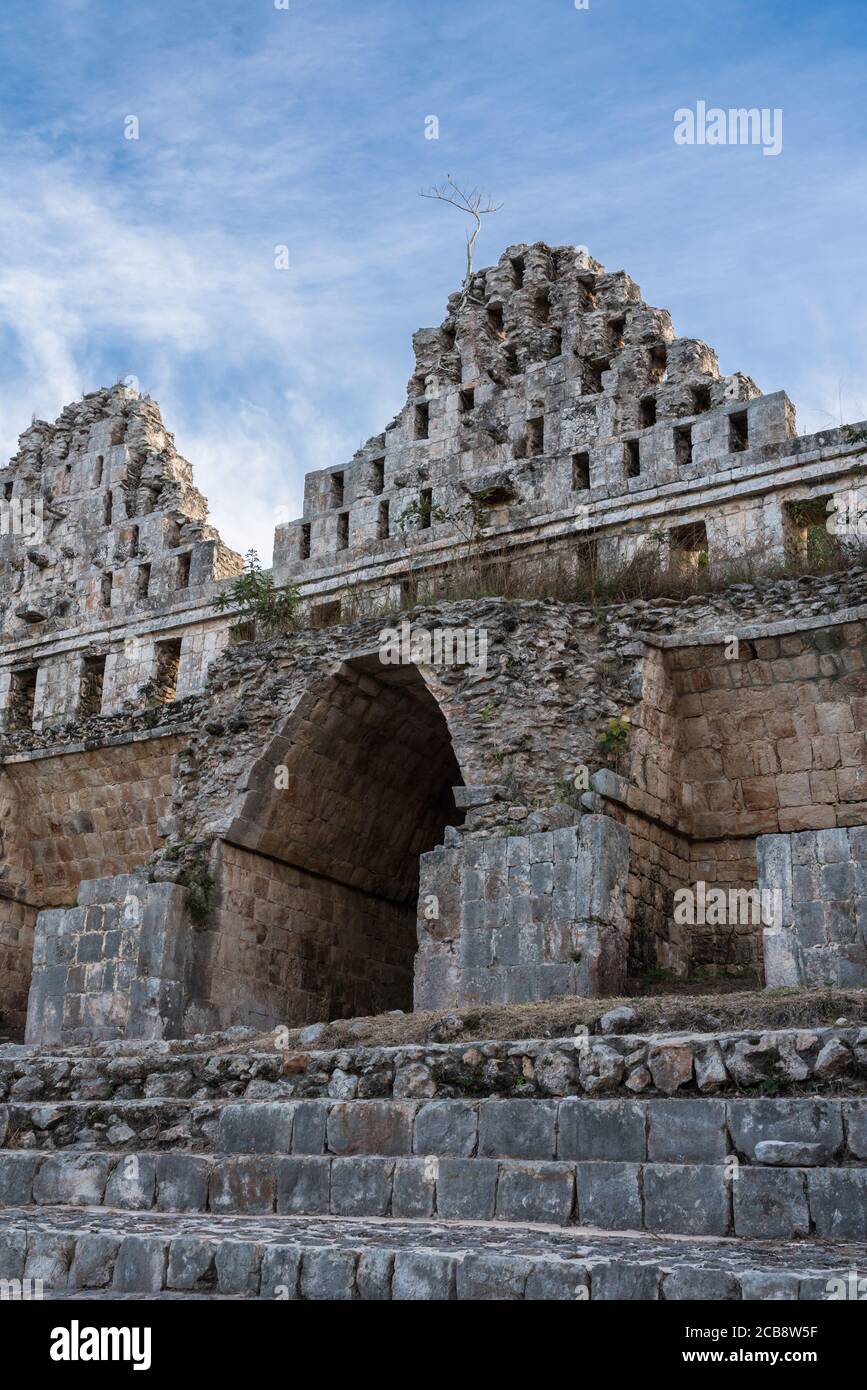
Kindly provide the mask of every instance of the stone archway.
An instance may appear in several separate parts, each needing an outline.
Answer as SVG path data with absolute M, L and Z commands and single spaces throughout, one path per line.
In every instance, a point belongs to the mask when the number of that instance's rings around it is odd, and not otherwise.
M 463 781 L 443 714 L 416 666 L 385 667 L 376 655 L 356 657 L 310 688 L 272 739 L 248 777 L 246 795 L 220 843 L 215 865 L 219 900 L 212 930 L 201 936 L 195 995 L 207 1006 L 208 1020 L 221 1026 L 239 1022 L 266 1026 L 411 1008 L 420 854 L 442 843 L 447 825 L 461 823 L 452 790 Z

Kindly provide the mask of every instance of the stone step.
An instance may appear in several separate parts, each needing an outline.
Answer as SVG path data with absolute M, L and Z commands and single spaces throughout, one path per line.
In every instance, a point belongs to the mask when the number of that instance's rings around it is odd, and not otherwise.
M 39 1102 L 12 1102 L 0 1107 L 0 1145 L 32 1149 L 100 1148 L 217 1150 L 229 1153 L 260 1153 L 507 1158 L 576 1161 L 719 1163 L 734 1154 L 741 1163 L 800 1167 L 867 1164 L 867 1098 L 738 1098 L 600 1099 L 569 1097 L 562 1099 L 398 1101 L 394 1100 L 186 1101 L 177 1099 Z
M 48 1149 L 107 1146 L 118 1147 L 132 1143 L 137 1147 L 157 1147 L 177 1144 L 181 1147 L 207 1147 L 210 1142 L 205 1131 L 208 1125 L 218 1125 L 219 1101 L 197 1106 L 187 1100 L 160 1100 L 115 1100 L 110 1102 L 69 1101 L 27 1102 L 13 1101 L 0 1106 L 0 1145 Z
M 816 1236 L 823 1239 L 867 1241 L 867 1167 L 774 1168 L 744 1165 L 594 1161 L 573 1163 L 510 1159 L 307 1155 L 75 1152 L 44 1154 L 6 1150 L 0 1153 L 0 1205 L 7 1207 L 81 1205 L 138 1211 L 212 1212 L 217 1214 L 358 1217 L 526 1222 L 684 1235 L 786 1240 Z
M 38 1100 L 179 1097 L 206 1099 L 306 1097 L 427 1099 L 498 1095 L 618 1095 L 737 1094 L 746 1087 L 768 1085 L 783 1092 L 867 1086 L 867 1029 L 861 1025 L 700 1033 L 641 1034 L 341 1048 L 326 1051 L 283 1046 L 279 1033 L 270 1049 L 248 1047 L 233 1051 L 194 1047 L 190 1042 L 120 1042 L 54 1052 L 29 1046 L 0 1045 L 0 1099 Z
M 0 1267 L 6 1280 L 41 1280 L 50 1297 L 77 1299 L 83 1289 L 111 1298 L 212 1294 L 268 1300 L 704 1300 L 826 1300 L 848 1289 L 852 1270 L 867 1268 L 867 1245 L 831 1246 L 818 1242 L 779 1243 L 694 1240 L 634 1235 L 608 1235 L 582 1230 L 559 1231 L 488 1223 L 468 1225 L 441 1221 L 383 1222 L 316 1218 L 159 1215 L 87 1209 L 44 1208 L 37 1213 L 0 1212 Z

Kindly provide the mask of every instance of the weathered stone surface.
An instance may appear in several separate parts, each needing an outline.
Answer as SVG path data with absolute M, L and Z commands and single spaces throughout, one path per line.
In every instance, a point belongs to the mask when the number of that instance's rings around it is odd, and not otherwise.
M 756 1143 L 754 1153 L 757 1163 L 773 1166 L 819 1166 L 826 1155 L 822 1144 L 776 1140 L 768 1140 Z
M 456 1280 L 458 1261 L 453 1257 L 426 1251 L 400 1251 L 395 1255 L 391 1297 L 395 1300 L 422 1301 L 449 1301 L 456 1299 Z
M 458 1101 L 441 1101 L 434 1104 L 422 1106 L 415 1119 L 413 1145 L 416 1154 L 431 1154 L 443 1156 L 467 1157 L 475 1153 L 478 1140 L 478 1107 L 470 1102 Z
M 282 1301 L 291 1301 L 297 1298 L 301 1261 L 301 1250 L 299 1246 L 288 1245 L 269 1245 L 264 1254 L 260 1272 L 260 1297 Z
M 394 1252 L 389 1250 L 366 1249 L 362 1251 L 359 1258 L 356 1275 L 356 1280 L 359 1297 L 367 1301 L 390 1301 L 392 1297 L 392 1286 L 395 1258 Z
M 659 1287 L 661 1282 L 659 1270 L 652 1265 L 633 1264 L 624 1262 L 612 1263 L 603 1263 L 594 1266 L 592 1273 L 592 1299 L 603 1301 L 657 1301 L 660 1297 Z
M 308 1156 L 282 1159 L 279 1166 L 277 1185 L 276 1208 L 278 1213 L 288 1215 L 327 1214 L 330 1210 L 331 1166 L 329 1159 L 325 1157 Z
M 307 1300 L 350 1301 L 355 1297 L 355 1280 L 358 1257 L 357 1252 L 349 1250 L 323 1249 L 305 1251 L 302 1263 L 300 1279 L 300 1298 Z
M 76 1244 L 74 1237 L 58 1232 L 36 1232 L 28 1232 L 26 1255 L 23 1278 L 32 1282 L 41 1281 L 47 1290 L 64 1290 L 68 1285 L 68 1279 Z
M 603 1034 L 621 1034 L 629 1032 L 632 1024 L 636 1022 L 636 1015 L 634 1010 L 627 1006 L 621 1006 L 603 1013 L 599 1025 Z
M 50 1204 L 97 1205 L 102 1202 L 111 1165 L 111 1161 L 107 1155 L 95 1154 L 80 1156 L 64 1154 L 48 1158 L 40 1167 L 33 1181 L 33 1200 L 38 1203 Z
M 491 1255 L 480 1255 L 468 1254 L 459 1262 L 456 1273 L 456 1295 L 460 1300 L 481 1301 L 513 1301 L 524 1299 L 527 1280 L 533 1268 L 529 1261 L 508 1260 Z
M 809 1171 L 807 1178 L 811 1216 L 816 1236 L 830 1240 L 867 1240 L 867 1170 L 822 1168 Z
M 726 1108 L 724 1100 L 693 1101 L 685 1107 L 676 1101 L 652 1100 L 647 1103 L 646 1112 L 648 1121 L 647 1142 L 647 1157 L 653 1163 L 719 1163 L 725 1158 L 727 1150 Z
M 395 1162 L 391 1210 L 394 1217 L 409 1218 L 426 1218 L 433 1215 L 435 1205 L 439 1162 L 436 1158 L 422 1159 L 400 1159 Z
M 243 1104 L 225 1106 L 221 1113 L 219 1123 L 219 1147 L 227 1153 L 292 1152 L 292 1129 L 295 1107 L 289 1103 L 275 1102 L 251 1106 Z
M 496 1161 L 484 1159 L 458 1159 L 447 1158 L 439 1160 L 437 1188 L 437 1208 L 439 1215 L 449 1219 L 488 1220 L 494 1217 L 496 1199 L 498 1166 Z
M 741 1167 L 732 1183 L 734 1226 L 736 1235 L 761 1239 L 794 1239 L 810 1234 L 810 1215 L 804 1174 L 796 1172 L 773 1172 Z
M 115 1261 L 120 1243 L 118 1237 L 97 1233 L 87 1233 L 80 1236 L 76 1243 L 74 1255 L 69 1272 L 68 1285 L 69 1289 L 98 1289 L 110 1287 L 112 1280 Z
M 483 1156 L 541 1159 L 545 1160 L 554 1159 L 556 1152 L 556 1132 L 557 1106 L 555 1102 L 541 1101 L 483 1101 L 479 1107 L 479 1134 L 478 1153 Z
M 724 1270 L 685 1268 L 666 1273 L 663 1278 L 662 1287 L 662 1297 L 666 1300 L 697 1300 L 734 1301 L 740 1297 L 740 1287 L 734 1275 Z
M 642 1161 L 646 1156 L 646 1108 L 640 1103 L 621 1100 L 599 1100 L 592 1103 L 579 1099 L 569 1099 L 559 1105 L 557 1158 L 576 1161 L 599 1160 Z
M 112 1287 L 115 1291 L 125 1293 L 147 1293 L 158 1292 L 164 1285 L 167 1257 L 167 1247 L 160 1238 L 135 1235 L 129 1235 L 122 1240 L 118 1251 L 114 1268 Z
M 0 1154 L 0 1204 L 4 1207 L 16 1207 L 28 1204 L 31 1200 L 38 1163 L 36 1156 L 29 1154 L 4 1152 Z
M 730 1227 L 730 1187 L 723 1168 L 704 1165 L 675 1165 L 647 1164 L 643 1171 L 644 1217 L 647 1230 L 686 1235 L 726 1235 Z
M 575 1170 L 571 1164 L 537 1163 L 515 1163 L 507 1166 L 501 1173 L 497 1191 L 496 1216 L 508 1220 L 548 1223 L 565 1225 L 571 1220 L 575 1202 Z
M 332 1161 L 331 1176 L 331 1209 L 335 1214 L 345 1216 L 384 1216 L 388 1212 L 391 1200 L 395 1164 L 393 1160 L 371 1157 L 351 1159 L 338 1158 Z
M 180 1236 L 171 1241 L 165 1280 L 166 1288 L 182 1290 L 195 1289 L 214 1289 L 217 1283 L 216 1253 L 217 1243 L 200 1238 Z
M 672 1094 L 692 1079 L 693 1069 L 693 1053 L 689 1045 L 676 1043 L 661 1043 L 650 1046 L 648 1056 L 648 1066 L 655 1086 L 661 1091 L 667 1094 Z
M 122 1155 L 111 1172 L 105 1187 L 105 1201 L 107 1205 L 134 1210 L 149 1210 L 153 1205 L 156 1186 L 157 1159 L 150 1155 Z M 204 1209 L 207 1186 L 205 1181 L 203 1199 L 196 1209 Z M 171 1160 L 171 1156 L 163 1155 L 159 1161 Z M 172 1210 L 188 1209 L 174 1204 Z
M 643 1224 L 642 1203 L 639 1181 L 640 1171 L 637 1164 L 609 1162 L 580 1162 L 576 1169 L 578 1219 L 582 1225 L 612 1230 L 640 1230 Z
M 750 1160 L 756 1160 L 756 1145 L 767 1141 L 802 1142 L 819 1145 L 825 1162 L 831 1161 L 843 1143 L 843 1126 L 840 1102 L 831 1100 L 817 1100 L 803 1101 L 766 1099 L 762 1100 L 729 1100 L 727 1104 L 728 1126 L 736 1152 L 745 1154 Z
M 400 1104 L 372 1101 L 354 1104 L 338 1103 L 331 1107 L 327 1122 L 327 1141 L 329 1150 L 337 1155 L 361 1154 L 375 1154 L 385 1156 L 412 1154 L 412 1130 L 416 1107 L 411 1104 Z
M 263 1256 L 263 1247 L 252 1241 L 223 1241 L 217 1248 L 215 1260 L 219 1294 L 255 1296 L 259 1291 L 260 1266 Z
M 242 1158 L 215 1167 L 210 1174 L 209 1181 L 208 1204 L 212 1211 L 259 1213 L 270 1213 L 275 1209 L 277 1178 L 272 1166 L 265 1159 L 253 1158 Z

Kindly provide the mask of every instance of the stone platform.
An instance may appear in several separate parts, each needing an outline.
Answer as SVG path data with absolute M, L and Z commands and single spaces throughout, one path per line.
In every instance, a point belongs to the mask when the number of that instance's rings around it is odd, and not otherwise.
M 41 1280 L 51 1298 L 122 1298 L 648 1300 L 829 1299 L 853 1269 L 867 1266 L 867 1098 L 858 1092 L 867 1073 L 863 1029 L 770 1030 L 761 1036 L 764 1059 L 807 1058 L 809 1081 L 778 1078 L 767 1095 L 767 1077 L 747 1089 L 723 1068 L 713 1094 L 702 1093 L 694 1066 L 677 1081 L 671 1062 L 760 1043 L 756 1035 L 637 1035 L 443 1044 L 303 1053 L 245 1049 L 242 1043 L 108 1044 L 51 1053 L 7 1044 L 0 1058 L 0 1278 Z M 581 1067 L 582 1053 L 619 1058 L 626 1048 L 657 1059 L 647 1074 L 673 1089 L 638 1095 L 624 1088 L 625 1067 Z

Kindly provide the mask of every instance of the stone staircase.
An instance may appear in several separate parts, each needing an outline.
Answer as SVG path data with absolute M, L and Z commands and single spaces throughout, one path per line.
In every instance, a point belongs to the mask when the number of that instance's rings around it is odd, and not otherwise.
M 54 1052 L 6 1045 L 0 1053 L 0 1279 L 40 1279 L 51 1298 L 470 1299 L 825 1299 L 853 1268 L 867 1275 L 867 1102 L 862 1081 L 863 1032 L 829 1029 L 764 1037 L 767 1055 L 814 1057 L 837 1046 L 840 1065 L 781 1096 L 765 1083 L 738 1089 L 723 1072 L 712 1095 L 700 1094 L 695 1077 L 660 1068 L 656 1078 L 676 1093 L 632 1095 L 614 1069 L 605 1095 L 594 1090 L 600 1067 L 581 1054 L 590 1048 L 635 1050 L 636 1038 L 450 1045 L 298 1052 L 183 1043 L 113 1044 Z M 755 1035 L 692 1038 L 692 1049 L 760 1047 Z M 652 1042 L 683 1051 L 682 1038 Z

